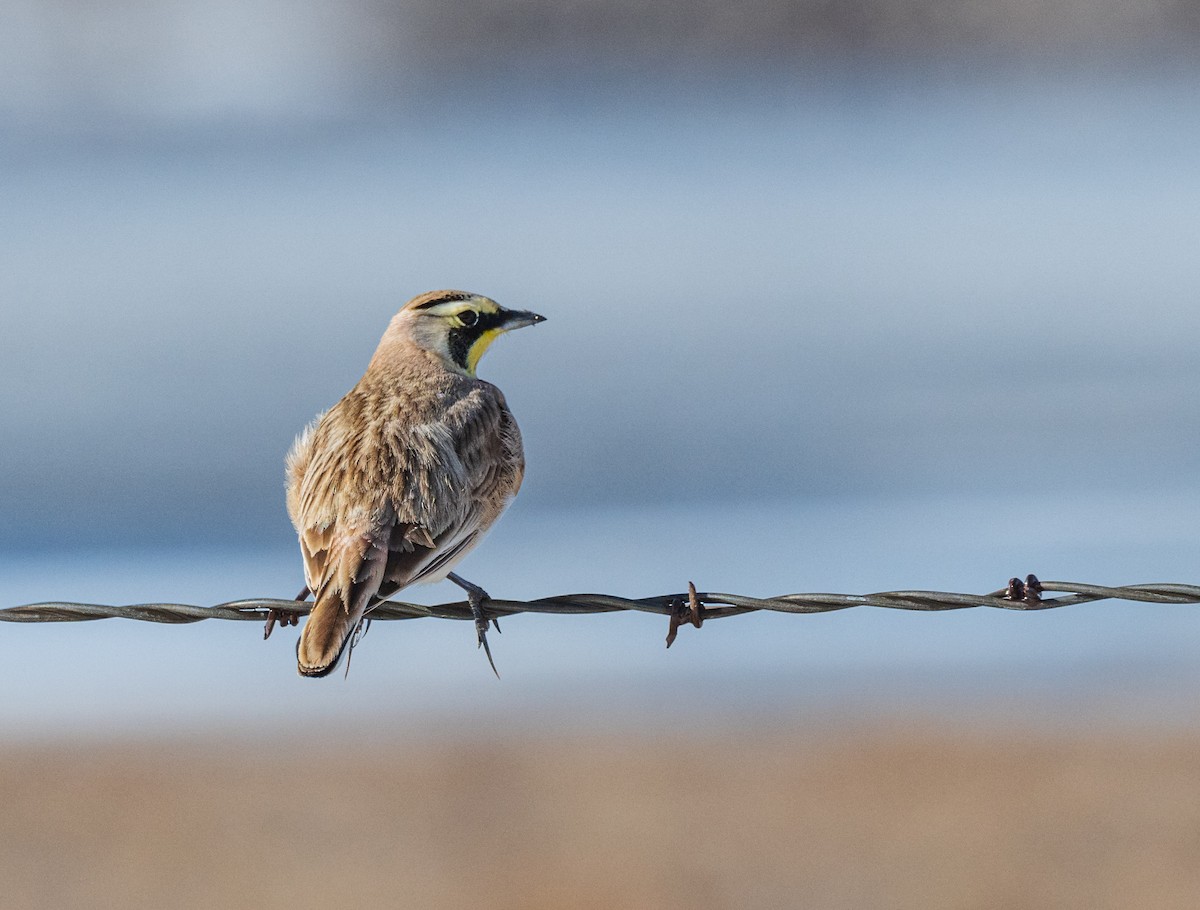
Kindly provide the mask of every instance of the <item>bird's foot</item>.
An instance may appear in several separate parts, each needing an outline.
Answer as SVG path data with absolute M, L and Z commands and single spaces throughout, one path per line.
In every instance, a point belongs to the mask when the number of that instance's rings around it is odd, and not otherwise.
M 371 623 L 370 617 L 363 617 L 355 627 L 350 636 L 346 646 L 345 665 L 344 679 L 348 679 L 348 675 L 351 661 L 354 650 L 369 630 Z
M 447 578 L 467 592 L 468 600 L 471 609 L 477 635 L 477 646 L 483 649 L 494 674 L 499 677 L 486 636 L 489 627 L 494 624 L 498 633 L 500 629 L 497 618 L 488 616 L 484 608 L 486 603 L 491 599 L 487 592 L 479 586 L 465 580 L 451 572 Z
M 484 591 L 481 598 L 468 593 L 468 600 L 471 607 L 477 634 L 477 647 L 482 647 L 494 674 L 499 678 L 498 672 L 495 665 L 486 636 L 490 624 L 494 623 L 498 632 L 500 631 L 498 623 L 494 619 L 490 620 L 484 609 L 484 605 L 490 598 Z
M 263 636 L 264 640 L 268 639 L 272 633 L 277 621 L 280 627 L 294 626 L 298 625 L 301 614 L 296 612 L 276 609 L 272 609 L 268 611 Z
M 268 611 L 263 634 L 264 641 L 270 637 L 277 622 L 282 627 L 297 626 L 302 613 L 273 608 Z M 306 600 L 311 592 L 306 586 L 294 600 L 302 602 Z

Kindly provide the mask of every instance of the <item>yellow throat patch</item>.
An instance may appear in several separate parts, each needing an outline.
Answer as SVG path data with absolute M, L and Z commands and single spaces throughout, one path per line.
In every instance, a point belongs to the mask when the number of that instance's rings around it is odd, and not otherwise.
M 486 331 L 472 344 L 468 351 L 466 365 L 467 371 L 471 376 L 475 376 L 478 363 L 495 339 L 504 334 L 505 330 L 500 328 L 494 328 Z

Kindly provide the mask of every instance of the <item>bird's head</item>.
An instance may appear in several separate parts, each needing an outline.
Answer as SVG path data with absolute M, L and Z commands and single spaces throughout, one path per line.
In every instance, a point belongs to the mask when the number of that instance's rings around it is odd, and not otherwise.
M 419 347 L 439 355 L 449 368 L 474 376 L 481 357 L 496 338 L 508 331 L 544 321 L 545 317 L 532 312 L 506 309 L 487 297 L 462 291 L 444 290 L 426 293 L 409 301 L 396 317 L 392 325 L 403 330 Z

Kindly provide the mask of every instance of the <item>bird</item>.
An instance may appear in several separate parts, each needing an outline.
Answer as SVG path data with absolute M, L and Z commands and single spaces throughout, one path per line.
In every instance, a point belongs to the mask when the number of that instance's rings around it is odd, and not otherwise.
M 311 593 L 315 600 L 297 645 L 297 668 L 302 677 L 326 677 L 355 645 L 373 606 L 413 583 L 449 580 L 466 590 L 480 645 L 495 672 L 488 641 L 487 591 L 451 571 L 475 547 L 516 496 L 524 477 L 525 461 L 521 433 L 500 389 L 475 375 L 481 357 L 501 334 L 545 321 L 545 317 L 529 311 L 506 309 L 487 296 L 459 290 L 438 290 L 414 297 L 392 318 L 362 378 L 338 403 L 315 419 L 300 434 L 286 457 L 286 502 L 303 557 L 306 586 L 299 600 Z M 269 615 L 265 636 L 279 616 Z

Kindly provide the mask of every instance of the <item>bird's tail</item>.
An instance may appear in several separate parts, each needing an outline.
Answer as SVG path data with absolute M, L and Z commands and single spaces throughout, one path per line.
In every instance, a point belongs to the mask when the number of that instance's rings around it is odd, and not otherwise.
M 298 672 L 304 677 L 324 677 L 335 669 L 344 653 L 354 631 L 364 614 L 365 598 L 355 610 L 341 592 L 330 591 L 318 599 L 310 613 L 301 634 L 297 648 Z
M 340 544 L 331 548 L 325 566 L 327 570 L 315 584 L 309 579 L 315 602 L 304 627 L 297 648 L 298 672 L 304 677 L 324 677 L 334 670 L 351 640 L 369 605 L 378 593 L 384 576 L 389 552 L 386 542 L 371 534 L 343 538 Z

